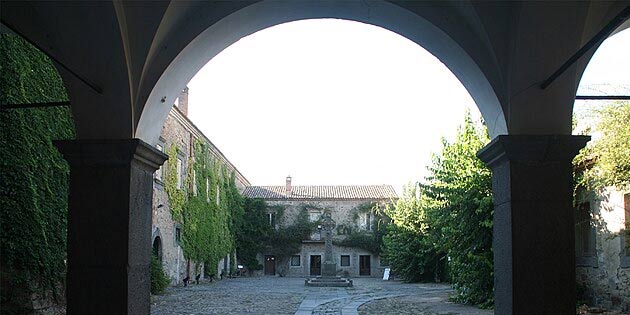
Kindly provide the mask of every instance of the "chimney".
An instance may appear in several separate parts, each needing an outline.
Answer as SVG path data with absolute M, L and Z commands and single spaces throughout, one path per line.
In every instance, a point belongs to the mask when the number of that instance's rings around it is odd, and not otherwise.
M 290 175 L 286 177 L 286 195 L 290 195 L 292 194 L 292 190 L 291 181 L 292 179 Z
M 182 90 L 182 91 L 178 99 L 178 103 L 177 106 L 184 116 L 188 116 L 188 95 L 189 90 L 187 86 Z

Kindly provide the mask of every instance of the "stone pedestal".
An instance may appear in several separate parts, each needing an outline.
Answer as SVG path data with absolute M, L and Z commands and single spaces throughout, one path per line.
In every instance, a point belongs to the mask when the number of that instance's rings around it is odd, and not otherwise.
M 325 277 L 335 277 L 336 275 L 337 270 L 336 267 L 336 262 L 332 261 L 326 261 L 322 263 L 322 276 Z
M 330 211 L 326 211 L 324 214 L 324 218 L 322 222 L 322 226 L 325 232 L 325 249 L 323 266 L 322 271 L 322 276 L 305 280 L 305 286 L 330 287 L 352 287 L 353 285 L 352 280 L 341 278 L 336 275 L 336 263 L 334 259 L 333 251 L 332 236 L 333 232 L 332 232 L 336 225 L 335 221 L 332 218 Z
M 167 158 L 164 154 L 138 139 L 118 140 L 91 140 L 59 141 L 55 144 L 70 165 L 70 187 L 68 219 L 67 314 L 150 314 L 150 276 L 152 181 L 153 173 Z
M 499 136 L 479 152 L 478 156 L 491 168 L 493 174 L 494 212 L 493 248 L 494 252 L 495 303 L 495 314 L 575 314 L 575 286 L 574 213 L 572 205 L 572 159 L 591 138 L 586 136 Z

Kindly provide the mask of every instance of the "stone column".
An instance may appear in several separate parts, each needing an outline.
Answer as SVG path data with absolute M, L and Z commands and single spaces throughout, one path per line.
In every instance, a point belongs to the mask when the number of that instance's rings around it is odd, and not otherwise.
M 494 254 L 495 314 L 575 314 L 575 276 L 574 213 L 572 205 L 572 159 L 591 137 L 560 135 L 549 136 L 527 135 L 511 136 L 499 136 L 479 152 L 478 156 L 491 168 L 493 175 L 494 214 L 493 247 Z
M 148 315 L 150 311 L 150 274 L 152 182 L 153 173 L 167 158 L 164 154 L 138 139 L 117 140 L 85 140 L 59 141 L 54 143 L 70 165 L 70 187 L 68 217 L 67 314 L 139 314 Z
M 322 222 L 322 226 L 325 232 L 325 249 L 323 266 L 322 273 L 322 277 L 336 277 L 336 263 L 334 259 L 333 252 L 333 246 L 332 241 L 333 235 L 333 231 L 336 226 L 336 222 L 332 219 L 330 210 L 327 210 L 324 214 L 324 218 Z

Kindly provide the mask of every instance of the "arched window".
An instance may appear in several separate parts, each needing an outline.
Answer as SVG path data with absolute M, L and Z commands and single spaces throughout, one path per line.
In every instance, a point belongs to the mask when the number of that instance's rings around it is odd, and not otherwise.
M 154 239 L 152 247 L 152 253 L 157 257 L 160 262 L 162 261 L 162 249 L 161 238 L 158 236 L 157 235 Z

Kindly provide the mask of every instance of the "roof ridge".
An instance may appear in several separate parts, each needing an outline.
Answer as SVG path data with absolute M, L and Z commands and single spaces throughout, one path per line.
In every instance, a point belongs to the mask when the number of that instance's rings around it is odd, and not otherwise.
M 291 193 L 287 195 L 286 186 L 281 185 L 267 186 L 247 186 L 243 193 L 247 197 L 251 198 L 274 199 L 376 199 L 380 200 L 387 199 L 397 199 L 398 197 L 392 185 L 383 184 L 379 185 L 300 185 L 292 186 Z

